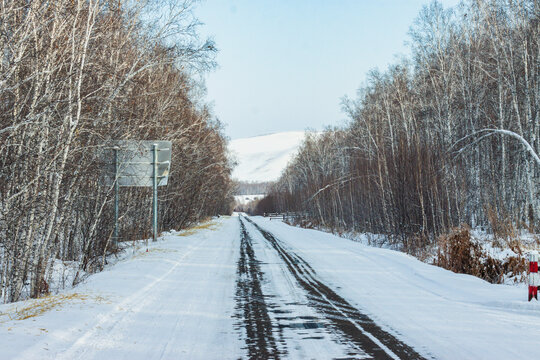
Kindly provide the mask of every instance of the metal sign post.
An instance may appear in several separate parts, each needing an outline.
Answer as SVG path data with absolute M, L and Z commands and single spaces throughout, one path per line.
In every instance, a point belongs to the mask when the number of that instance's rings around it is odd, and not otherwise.
M 118 170 L 118 147 L 114 147 L 114 168 L 115 178 L 114 182 L 115 194 L 115 216 L 114 237 L 115 247 L 118 247 L 119 231 L 118 227 L 119 209 L 119 193 Z
M 158 231 L 158 187 L 167 185 L 170 168 L 172 143 L 169 141 L 145 141 L 124 140 L 120 141 L 113 141 L 111 147 L 114 151 L 114 167 L 108 171 L 109 184 L 114 185 L 115 191 L 115 221 L 114 236 L 116 245 L 119 239 L 119 229 L 118 225 L 119 211 L 119 187 L 152 187 L 152 223 L 153 241 L 157 241 Z
M 156 242 L 157 240 L 157 232 L 158 232 L 157 228 L 158 196 L 158 185 L 157 180 L 158 176 L 157 171 L 158 173 L 158 147 L 157 143 L 152 145 L 153 161 L 153 177 L 152 181 L 153 189 L 153 241 Z

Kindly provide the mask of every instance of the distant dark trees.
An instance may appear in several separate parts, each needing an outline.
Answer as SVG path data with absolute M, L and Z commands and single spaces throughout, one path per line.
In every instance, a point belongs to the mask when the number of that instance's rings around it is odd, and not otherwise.
M 224 138 L 220 124 L 212 119 L 209 110 L 200 100 L 201 86 L 194 80 L 197 73 L 213 66 L 212 54 L 215 49 L 211 42 L 198 40 L 195 21 L 190 14 L 191 1 L 119 1 L 85 0 L 31 1 L 13 0 L 0 3 L 0 40 L 2 56 L 0 67 L 0 294 L 3 301 L 14 301 L 29 295 L 38 296 L 44 290 L 53 259 L 78 261 L 87 273 L 101 269 L 105 255 L 115 250 L 111 240 L 113 227 L 113 188 L 103 182 L 103 150 L 109 140 L 123 139 L 170 140 L 174 143 L 169 186 L 160 189 L 160 229 L 180 228 L 207 216 L 230 211 L 233 189 Z M 123 188 L 121 192 L 120 213 L 121 236 L 125 240 L 149 237 L 151 191 L 143 188 Z M 151 16 L 153 10 L 167 7 L 167 17 L 160 9 L 158 17 Z
M 274 196 L 271 194 L 259 200 L 256 205 L 254 209 L 252 215 L 265 215 L 263 214 L 274 212 L 276 207 Z
M 411 30 L 412 58 L 403 60 L 382 73 L 374 71 L 369 74 L 366 85 L 358 91 L 357 98 L 344 100 L 344 108 L 351 122 L 344 128 L 328 129 L 321 135 L 308 135 L 298 155 L 288 167 L 271 193 L 277 210 L 306 212 L 313 222 L 332 228 L 390 234 L 403 241 L 403 246 L 421 246 L 439 234 L 463 223 L 473 226 L 492 226 L 490 213 L 521 227 L 538 228 L 540 209 L 539 183 L 540 169 L 532 152 L 540 154 L 540 3 L 536 0 L 478 0 L 468 2 L 453 9 L 445 9 L 435 1 L 422 10 Z M 530 144 L 529 150 L 518 137 Z M 518 136 L 506 136 L 508 131 Z
M 273 182 L 261 182 L 239 181 L 234 182 L 236 186 L 235 195 L 251 195 L 266 194 L 272 183 Z

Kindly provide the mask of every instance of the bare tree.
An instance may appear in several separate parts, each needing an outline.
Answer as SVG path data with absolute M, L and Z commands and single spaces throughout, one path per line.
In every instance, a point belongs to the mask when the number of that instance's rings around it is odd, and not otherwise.
M 198 22 L 191 14 L 192 2 L 75 0 L 45 1 L 14 1 L 0 3 L 0 39 L 3 60 L 0 64 L 0 153 L 0 275 L 1 301 L 13 301 L 47 292 L 49 277 L 55 261 L 76 261 L 85 272 L 101 270 L 106 255 L 118 251 L 111 240 L 113 225 L 112 187 L 103 182 L 105 165 L 110 159 L 104 158 L 110 139 L 164 139 L 173 141 L 173 164 L 169 186 L 160 193 L 160 229 L 175 227 L 180 228 L 205 217 L 229 211 L 233 187 L 230 177 L 231 166 L 227 158 L 226 143 L 222 130 L 200 98 L 198 76 L 213 66 L 214 43 L 199 38 L 196 31 Z M 150 192 L 144 189 L 123 189 L 121 193 L 121 234 L 123 240 L 145 238 L 148 234 Z M 151 18 L 152 11 L 165 4 L 170 8 L 167 17 Z
M 531 229 L 536 228 L 540 206 L 538 186 L 540 171 L 538 166 L 540 115 L 540 78 L 538 68 L 540 61 L 540 4 L 534 0 L 472 0 L 451 9 L 445 9 L 436 0 L 423 9 L 411 29 L 412 58 L 400 61 L 385 72 L 370 72 L 366 85 L 359 90 L 356 100 L 344 99 L 344 109 L 351 121 L 344 129 L 329 129 L 321 137 L 307 138 L 297 157 L 291 162 L 270 194 L 276 210 L 292 210 L 306 214 L 312 224 L 319 224 L 338 231 L 351 230 L 383 233 L 411 252 L 433 241 L 437 236 L 465 222 L 475 226 L 491 227 L 486 209 L 520 227 L 528 222 Z

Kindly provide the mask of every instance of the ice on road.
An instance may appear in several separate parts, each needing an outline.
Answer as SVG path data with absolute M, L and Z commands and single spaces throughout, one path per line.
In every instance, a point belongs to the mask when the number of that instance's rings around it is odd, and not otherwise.
M 537 356 L 540 340 L 540 303 L 527 303 L 525 286 L 492 285 L 471 276 L 457 274 L 426 264 L 399 252 L 369 247 L 319 231 L 294 228 L 281 222 L 258 218 L 223 217 L 200 229 L 162 236 L 159 242 L 151 244 L 149 252 L 128 250 L 124 259 L 100 273 L 93 275 L 73 289 L 57 296 L 0 306 L 0 359 L 197 359 L 280 358 L 289 359 L 376 358 L 504 359 Z

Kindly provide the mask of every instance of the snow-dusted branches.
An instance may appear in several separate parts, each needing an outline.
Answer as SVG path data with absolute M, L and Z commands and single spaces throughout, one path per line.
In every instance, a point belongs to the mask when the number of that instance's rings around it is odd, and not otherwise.
M 512 131 L 507 130 L 503 129 L 482 129 L 464 137 L 460 139 L 452 145 L 452 148 L 458 148 L 455 153 L 461 153 L 472 146 L 477 144 L 481 141 L 491 136 L 496 134 L 508 136 L 517 140 L 523 146 L 525 150 L 534 160 L 539 167 L 540 165 L 540 157 L 535 151 L 531 144 L 522 136 Z M 474 139 L 469 143 L 462 146 L 464 142 L 471 139 Z

